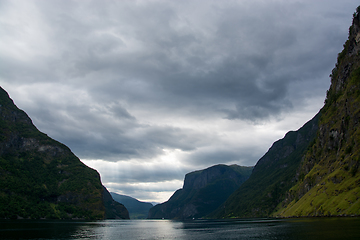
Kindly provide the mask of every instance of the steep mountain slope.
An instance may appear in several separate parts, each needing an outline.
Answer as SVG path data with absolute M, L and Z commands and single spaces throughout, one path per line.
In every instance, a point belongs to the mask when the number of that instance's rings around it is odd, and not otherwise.
M 360 5 L 354 14 L 353 23 L 349 30 L 349 39 L 344 45 L 344 49 L 338 56 L 338 61 L 331 75 L 331 85 L 328 91 L 324 106 L 313 119 L 296 132 L 290 132 L 281 140 L 275 143 L 264 156 L 258 161 L 251 176 L 212 216 L 217 218 L 275 216 L 283 217 L 302 216 L 317 216 L 360 215 L 360 176 L 359 172 L 360 158 L 360 64 Z
M 126 207 L 122 204 L 114 200 L 111 195 L 109 191 L 103 186 L 103 202 L 105 209 L 105 219 L 129 219 L 129 213 Z
M 149 218 L 158 219 L 162 218 L 169 219 L 179 219 L 200 218 L 205 216 L 213 211 L 225 201 L 231 193 L 237 189 L 250 175 L 252 171 L 252 167 L 244 167 L 236 165 L 226 166 L 228 165 L 217 165 L 206 169 L 189 173 L 185 177 L 183 188 L 176 191 L 167 202 L 157 205 L 150 209 L 149 214 Z
M 128 196 L 115 193 L 112 192 L 110 193 L 114 200 L 122 204 L 128 209 L 130 216 L 131 219 L 146 219 L 148 216 L 149 209 L 153 207 L 154 206 L 150 203 L 146 202 L 142 202 L 134 198 Z
M 239 187 L 226 201 L 223 205 L 208 217 L 217 218 L 248 217 L 262 217 L 269 216 L 280 202 L 284 199 L 286 191 L 294 184 L 293 181 L 296 171 L 300 164 L 302 157 L 311 141 L 315 138 L 318 124 L 319 114 L 297 131 L 292 131 L 287 133 L 284 138 L 275 142 L 265 155 L 258 161 L 254 168 L 253 172 L 248 180 Z
M 299 180 L 295 186 L 293 186 L 287 194 L 287 198 L 279 206 L 278 212 L 273 215 L 286 216 L 321 216 L 326 215 L 330 216 L 345 215 L 360 215 L 360 176 L 359 172 L 360 160 L 360 5 L 354 15 L 353 23 L 349 30 L 349 38 L 344 45 L 344 50 L 339 54 L 336 66 L 333 70 L 331 76 L 331 85 L 327 95 L 320 120 L 318 136 L 312 147 L 307 153 L 298 172 Z
M 85 165 L 64 145 L 50 138 L 46 134 L 42 133 L 33 125 L 31 120 L 24 111 L 18 109 L 5 91 L 0 86 L 0 218 L 29 218 L 33 219 L 44 218 L 78 218 L 93 219 L 114 218 L 128 218 L 128 213 L 124 206 L 115 202 L 109 194 L 110 200 L 106 194 L 107 190 L 102 186 L 98 172 Z

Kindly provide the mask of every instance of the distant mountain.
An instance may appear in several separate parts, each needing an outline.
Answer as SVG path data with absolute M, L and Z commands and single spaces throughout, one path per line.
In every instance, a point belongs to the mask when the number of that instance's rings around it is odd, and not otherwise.
M 360 5 L 354 14 L 353 23 L 349 30 L 349 38 L 344 45 L 344 49 L 338 56 L 337 63 L 331 74 L 331 85 L 328 91 L 324 106 L 315 117 L 296 132 L 289 132 L 282 140 L 276 141 L 266 154 L 258 161 L 250 178 L 236 191 L 229 198 L 211 217 L 215 218 L 260 217 L 329 216 L 347 216 L 360 215 L 360 175 L 359 171 L 360 163 Z
M 110 193 L 114 200 L 124 205 L 128 210 L 130 215 L 130 219 L 146 219 L 148 216 L 149 209 L 153 207 L 154 206 L 150 203 L 146 202 L 142 202 L 132 197 L 111 192 L 112 193 Z
M 226 166 L 228 165 L 216 165 L 203 170 L 193 172 L 186 174 L 184 182 L 183 188 L 176 191 L 167 202 L 157 205 L 150 209 L 149 214 L 149 219 L 159 219 L 163 218 L 168 219 L 180 219 L 199 218 L 204 217 L 213 211 L 219 206 L 244 182 L 248 179 L 252 171 L 252 167 L 244 167 L 236 165 Z
M 84 219 L 129 218 L 128 212 L 124 206 L 114 201 L 106 189 L 102 186 L 98 172 L 84 165 L 71 151 L 68 147 L 52 139 L 37 129 L 25 112 L 17 108 L 6 92 L 0 86 L 0 218 L 6 218 L 10 219 L 25 218 L 37 219 L 41 218 L 52 219 L 64 219 L 79 218 Z

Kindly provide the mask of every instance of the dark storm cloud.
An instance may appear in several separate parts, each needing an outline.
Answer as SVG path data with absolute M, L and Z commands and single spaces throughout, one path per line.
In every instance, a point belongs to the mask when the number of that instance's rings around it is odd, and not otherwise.
M 289 93 L 291 82 L 298 81 L 306 81 L 303 85 L 307 90 L 312 78 L 329 72 L 328 59 L 334 58 L 339 50 L 328 46 L 337 46 L 343 43 L 345 37 L 334 36 L 333 32 L 340 30 L 336 24 L 336 18 L 332 19 L 310 10 L 311 5 L 318 5 L 309 1 L 295 3 L 278 1 L 270 3 L 229 3 L 191 1 L 183 3 L 166 2 L 120 2 L 104 4 L 96 1 L 79 2 L 39 1 L 40 16 L 52 27 L 48 35 L 59 49 L 50 66 L 60 69 L 75 80 L 65 79 L 76 86 L 81 85 L 89 90 L 91 94 L 111 94 L 108 98 L 121 98 L 133 102 L 144 102 L 176 111 L 176 107 L 180 109 L 207 105 L 199 110 L 206 112 L 218 109 L 219 114 L 228 119 L 244 119 L 255 121 L 268 118 L 292 110 L 292 101 L 302 102 L 302 98 L 290 100 Z M 199 13 L 190 12 L 188 17 L 185 11 L 186 7 L 199 9 Z M 196 14 L 208 18 L 196 20 Z M 128 91 L 128 87 L 138 87 Z M 64 77 L 55 74 L 55 78 Z
M 102 159 L 106 162 L 125 161 L 154 162 L 168 150 L 180 149 L 181 153 L 177 158 L 184 166 L 177 170 L 171 167 L 139 167 L 130 174 L 124 173 L 116 181 L 169 181 L 191 169 L 196 169 L 219 163 L 242 163 L 252 166 L 263 153 L 264 149 L 282 135 L 266 124 L 282 120 L 293 127 L 288 121 L 296 116 L 315 115 L 318 109 L 313 110 L 311 105 L 321 105 L 330 81 L 328 77 L 347 37 L 352 15 L 358 5 L 353 1 L 259 1 L 57 1 L 38 0 L 34 1 L 0 1 L 0 83 L 19 106 L 28 113 L 40 130 L 69 146 L 80 158 L 93 159 Z M 230 141 L 246 142 L 251 130 L 263 125 L 267 125 L 269 137 L 250 138 L 254 143 L 238 146 Z M 236 131 L 244 131 L 244 135 L 236 135 Z M 117 178 L 104 178 L 113 181 Z
M 129 2 L 105 5 L 94 2 L 83 4 L 75 4 L 75 8 L 60 4 L 55 7 L 61 9 L 61 15 L 50 2 L 42 11 L 55 27 L 54 37 L 58 38 L 59 45 L 65 49 L 62 54 L 64 61 L 69 62 L 62 66 L 75 76 L 83 77 L 80 81 L 95 95 L 102 91 L 106 94 L 113 93 L 109 97 L 124 98 L 132 102 L 144 102 L 174 111 L 181 109 L 207 105 L 201 111 L 212 111 L 216 108 L 223 117 L 230 119 L 240 118 L 255 121 L 268 118 L 292 110 L 294 101 L 301 102 L 302 98 L 290 100 L 289 93 L 291 82 L 298 81 L 305 81 L 304 86 L 311 84 L 311 78 L 329 72 L 329 65 L 324 63 L 323 59 L 330 59 L 339 51 L 328 47 L 341 44 L 345 38 L 332 37 L 334 31 L 338 31 L 337 26 L 329 27 L 336 19 L 324 19 L 315 12 L 309 12 L 311 2 L 295 3 L 275 2 L 271 4 L 248 3 L 222 4 L 214 2 L 207 4 L 198 1 L 181 3 L 188 7 L 206 6 L 203 15 L 210 18 L 197 21 L 190 17 L 185 18 L 181 4 L 165 2 L 142 2 L 133 5 Z M 138 87 L 129 92 L 127 87 L 134 87 L 134 81 Z M 103 13 L 106 17 L 102 20 Z
M 34 115 L 33 120 L 39 124 L 46 127 L 41 130 L 52 136 L 54 136 L 70 146 L 81 158 L 96 159 L 106 159 L 110 161 L 117 161 L 123 159 L 139 158 L 150 159 L 162 153 L 162 149 L 180 149 L 184 151 L 192 151 L 204 144 L 208 141 L 203 139 L 201 134 L 195 130 L 175 127 L 164 125 L 160 126 L 143 124 L 139 123 L 134 116 L 130 115 L 128 111 L 118 104 L 114 104 L 97 106 L 91 105 L 90 108 L 86 105 L 73 103 L 66 104 L 65 107 L 38 97 L 37 102 L 33 102 L 34 109 L 28 108 Z M 57 111 L 49 111 L 47 108 L 43 109 L 38 107 L 45 104 L 52 109 L 57 109 Z

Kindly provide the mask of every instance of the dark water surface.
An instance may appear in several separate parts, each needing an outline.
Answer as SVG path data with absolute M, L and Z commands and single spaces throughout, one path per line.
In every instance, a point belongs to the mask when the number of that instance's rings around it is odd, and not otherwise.
M 309 218 L 307 219 L 252 219 L 230 220 L 204 220 L 182 221 L 160 220 L 112 220 L 88 222 L 74 221 L 40 221 L 18 220 L 0 220 L 0 239 L 106 239 L 185 239 L 194 239 L 198 240 L 205 239 L 209 240 L 216 239 L 302 239 L 310 240 L 321 239 L 360 239 L 360 218 Z

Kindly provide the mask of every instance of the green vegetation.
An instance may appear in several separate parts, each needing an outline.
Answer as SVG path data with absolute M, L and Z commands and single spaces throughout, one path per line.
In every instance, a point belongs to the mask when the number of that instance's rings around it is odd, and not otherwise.
M 281 216 L 285 217 L 294 216 L 331 216 L 354 215 L 360 215 L 360 177 L 350 177 L 347 171 L 343 169 L 338 169 L 330 174 L 325 174 L 329 171 L 325 166 L 316 165 L 306 178 L 311 178 L 311 176 L 324 176 L 320 182 L 315 184 L 305 195 L 300 198 L 294 199 L 285 209 L 281 209 L 274 213 L 275 216 Z M 295 185 L 289 192 L 294 195 L 299 192 L 299 185 Z M 313 177 L 313 183 L 317 182 Z
M 349 30 L 349 38 L 344 45 L 344 50 L 339 54 L 336 66 L 331 77 L 331 86 L 327 93 L 327 98 L 324 106 L 321 111 L 322 115 L 320 119 L 318 136 L 314 144 L 307 152 L 298 171 L 302 178 L 289 190 L 287 199 L 278 205 L 277 211 L 272 215 L 285 217 L 292 216 L 328 216 L 351 215 L 360 215 L 360 176 L 359 172 L 360 158 L 360 130 L 359 126 L 360 112 L 360 48 L 356 39 L 359 35 L 359 7 L 354 15 L 353 24 Z
M 103 187 L 98 173 L 85 165 L 64 145 L 54 140 L 37 130 L 26 113 L 16 107 L 5 91 L 0 87 L 0 218 L 14 219 L 18 218 L 35 219 L 45 218 L 50 219 L 67 219 L 71 218 L 94 219 L 103 219 L 105 215 L 105 208 L 103 202 Z

